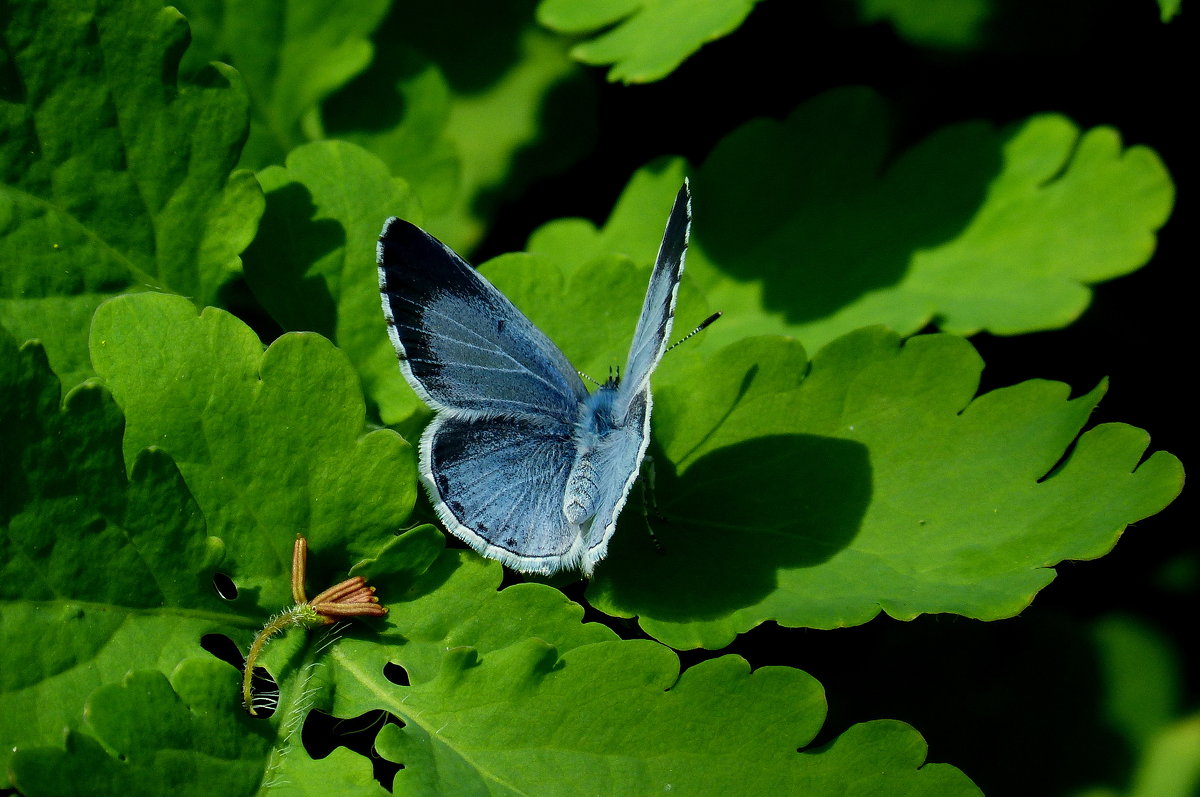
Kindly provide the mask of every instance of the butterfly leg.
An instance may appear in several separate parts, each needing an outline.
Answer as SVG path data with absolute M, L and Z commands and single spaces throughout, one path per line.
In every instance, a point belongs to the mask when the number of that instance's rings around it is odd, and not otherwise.
M 667 522 L 667 520 L 658 510 L 656 498 L 655 482 L 656 474 L 653 457 L 648 454 L 644 457 L 641 467 L 641 476 L 639 480 L 642 492 L 642 513 L 645 527 L 656 550 L 660 554 L 665 554 L 665 549 L 654 532 L 651 522 L 651 515 L 656 521 Z

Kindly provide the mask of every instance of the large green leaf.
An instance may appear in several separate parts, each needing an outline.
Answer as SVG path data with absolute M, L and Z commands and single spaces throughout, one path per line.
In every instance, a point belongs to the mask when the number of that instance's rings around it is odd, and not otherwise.
M 601 568 L 589 594 L 596 606 L 618 615 L 639 615 L 643 629 L 676 647 L 722 647 L 736 634 L 771 618 L 783 625 L 829 628 L 864 623 L 881 611 L 900 619 L 942 611 L 990 620 L 1017 614 L 1054 576 L 1053 565 L 1066 559 L 1094 559 L 1112 548 L 1124 527 L 1167 506 L 1183 486 L 1180 462 L 1162 451 L 1143 460 L 1149 440 L 1143 431 L 1121 424 L 1105 424 L 1077 436 L 1103 392 L 1103 386 L 1072 400 L 1064 384 L 1034 380 L 975 397 L 982 362 L 966 341 L 947 335 L 920 336 L 902 345 L 896 335 L 875 327 L 848 335 L 823 349 L 809 366 L 796 343 L 767 337 L 730 346 L 659 389 L 656 398 L 656 441 L 660 449 L 658 508 L 670 521 L 657 529 L 666 553 L 659 557 L 634 522 L 614 539 L 610 567 Z
M 283 335 L 265 353 L 256 335 L 238 319 L 212 307 L 199 314 L 189 302 L 178 297 L 150 293 L 119 297 L 101 306 L 92 325 L 92 361 L 126 414 L 124 445 L 127 460 L 145 446 L 158 446 L 173 456 L 205 516 L 210 533 L 224 540 L 229 554 L 228 573 L 243 587 L 261 588 L 267 605 L 282 604 L 289 593 L 286 578 L 293 535 L 304 532 L 314 547 L 342 566 L 372 552 L 409 515 L 415 499 L 415 458 L 411 447 L 390 429 L 363 434 L 365 410 L 357 377 L 346 357 L 322 337 L 309 333 Z
M 593 38 L 575 46 L 571 54 L 582 62 L 597 65 L 613 64 L 608 74 L 608 80 L 629 83 L 646 83 L 664 78 L 702 46 L 737 29 L 759 0 L 541 0 L 538 10 L 538 20 L 544 25 L 560 32 L 572 34 L 596 34 Z
M 363 71 L 371 61 L 374 47 L 369 37 L 392 5 L 390 0 L 360 0 L 350 3 L 327 0 L 273 0 L 246 4 L 235 0 L 186 0 L 176 5 L 190 21 L 195 39 L 184 66 L 194 69 L 210 61 L 222 61 L 232 65 L 244 75 L 252 100 L 253 121 L 241 164 L 254 169 L 282 163 L 289 150 L 316 135 L 318 103 Z
M 851 782 L 861 794 L 978 795 L 963 773 L 947 765 L 925 764 L 925 743 L 910 726 L 888 721 L 857 725 L 823 748 L 798 752 L 819 730 L 826 712 L 823 691 L 812 677 L 784 666 L 751 670 L 741 658 L 729 655 L 682 672 L 674 653 L 651 641 L 620 641 L 604 626 L 581 623 L 582 608 L 548 586 L 522 583 L 500 591 L 501 567 L 470 552 L 444 550 L 439 532 L 424 525 L 381 544 L 355 571 L 370 577 L 391 610 L 387 618 L 330 635 L 291 632 L 270 646 L 264 661 L 282 688 L 278 709 L 269 720 L 251 720 L 236 703 L 237 671 L 201 653 L 201 634 L 226 634 L 246 646 L 251 629 L 286 592 L 286 578 L 264 580 L 283 535 L 267 523 L 279 504 L 313 507 L 284 459 L 295 458 L 315 474 L 337 467 L 305 453 L 304 441 L 315 440 L 360 477 L 340 491 L 384 510 L 356 514 L 331 490 L 320 494 L 343 518 L 336 532 L 313 519 L 307 527 L 326 541 L 314 549 L 310 572 L 330 575 L 347 553 L 381 538 L 371 526 L 388 523 L 379 477 L 388 475 L 391 490 L 410 493 L 416 479 L 400 450 L 377 452 L 373 468 L 339 443 L 339 393 L 348 392 L 328 362 L 335 352 L 311 335 L 286 335 L 263 355 L 237 321 L 215 310 L 197 317 L 191 305 L 178 297 L 144 294 L 111 300 L 98 313 L 93 341 L 98 364 L 128 410 L 124 447 L 151 436 L 163 446 L 138 453 L 128 479 L 123 465 L 120 412 L 95 382 L 76 388 L 60 410 L 56 383 L 39 348 L 0 341 L 4 429 L 15 453 L 4 479 L 0 609 L 4 681 L 1 731 L 15 785 L 26 795 L 206 793 L 381 794 L 364 760 L 344 752 L 316 762 L 300 747 L 302 723 L 314 707 L 345 716 L 383 708 L 401 721 L 378 738 L 379 751 L 404 765 L 400 786 L 421 793 L 576 793 L 597 786 L 618 793 L 731 786 L 838 794 Z M 233 566 L 238 599 L 222 603 L 208 582 L 222 552 Z M 257 513 L 248 529 L 231 528 L 223 502 L 247 503 L 253 492 Z M 166 451 L 176 450 L 200 500 L 193 503 Z M 293 491 L 261 489 L 265 461 Z M 213 488 L 215 475 L 247 487 L 241 495 Z M 396 441 L 394 433 L 380 430 L 359 440 Z M 225 529 L 225 539 L 208 538 L 198 508 L 212 530 Z M 262 376 L 248 387 L 228 372 Z M 291 401 L 272 400 L 284 382 Z M 140 379 L 138 372 L 161 372 L 161 379 Z M 283 438 L 274 446 L 260 428 Z M 390 507 L 392 525 L 405 509 Z M 292 360 L 289 345 L 307 356 Z
M 763 667 L 753 672 L 741 657 L 728 656 L 699 664 L 680 674 L 675 656 L 668 649 L 647 641 L 619 641 L 582 646 L 564 654 L 535 639 L 482 658 L 471 648 L 458 648 L 435 680 L 391 691 L 389 709 L 406 721 L 404 727 L 388 726 L 376 741 L 381 754 L 404 765 L 395 782 L 401 792 L 423 794 L 579 794 L 583 793 L 784 794 L 979 795 L 965 775 L 949 766 L 925 763 L 924 740 L 903 722 L 881 721 L 854 726 L 826 747 L 797 752 L 815 736 L 824 715 L 824 696 L 818 682 L 800 671 L 782 667 Z
M 121 451 L 122 416 L 106 390 L 91 381 L 73 389 L 60 404 L 61 389 L 40 346 L 31 342 L 20 349 L 0 327 L 0 427 L 5 455 L 0 458 L 0 741 L 0 786 L 7 785 L 8 761 L 14 748 L 59 743 L 64 728 L 77 724 L 83 701 L 97 686 L 119 680 L 130 667 L 158 666 L 169 670 L 187 656 L 203 655 L 199 642 L 202 634 L 252 628 L 254 622 L 232 616 L 211 587 L 211 572 L 223 555 L 220 541 L 206 536 L 204 521 L 171 460 L 161 449 L 144 450 L 131 459 L 128 477 Z
M 1020 612 L 1055 575 L 1051 567 L 1064 560 L 1097 558 L 1111 549 L 1125 525 L 1160 511 L 1180 490 L 1183 472 L 1177 459 L 1160 451 L 1141 463 L 1148 441 L 1143 431 L 1120 424 L 1102 425 L 1078 437 L 1105 386 L 1068 401 L 1069 387 L 1057 382 L 1031 381 L 976 397 L 982 363 L 968 342 L 951 335 L 920 336 L 902 345 L 899 336 L 878 327 L 852 333 L 827 346 L 811 365 L 797 341 L 773 337 L 747 338 L 712 354 L 700 341 L 670 353 L 655 374 L 654 445 L 657 504 L 667 523 L 650 522 L 666 552 L 659 556 L 643 525 L 638 489 L 588 594 L 594 606 L 615 615 L 638 616 L 645 631 L 675 647 L 720 647 L 769 618 L 784 625 L 827 628 L 864 623 L 882 610 L 904 620 L 922 613 L 953 612 L 985 620 Z M 544 256 L 508 254 L 483 265 L 483 271 L 583 370 L 599 376 L 623 362 L 650 270 L 614 256 L 563 272 Z M 685 278 L 678 305 L 681 330 L 708 314 L 704 297 Z M 667 205 L 647 213 L 661 219 Z
M 1088 286 L 1136 270 L 1154 253 L 1155 231 L 1170 213 L 1174 188 L 1157 154 L 1141 145 L 1123 149 L 1116 131 L 1102 127 L 1083 132 L 1061 115 L 1041 115 L 1001 130 L 973 121 L 945 128 L 890 161 L 882 102 L 868 89 L 842 89 L 802 105 L 786 121 L 756 120 L 731 133 L 692 174 L 695 215 L 687 269 L 714 305 L 728 314 L 710 335 L 728 342 L 752 334 L 792 334 L 812 350 L 851 330 L 878 322 L 909 335 L 932 321 L 948 332 L 1014 334 L 1065 326 L 1078 317 L 1091 300 Z M 668 206 L 687 169 L 681 160 L 647 166 L 634 176 L 603 231 L 575 218 L 553 222 L 533 234 L 528 248 L 564 263 L 580 263 L 609 252 L 651 258 L 661 235 L 661 208 Z
M 86 330 L 93 310 L 106 297 L 125 290 L 157 287 L 211 303 L 225 280 L 240 268 L 238 254 L 250 242 L 262 208 L 261 193 L 251 173 L 232 171 L 246 133 L 248 100 L 235 72 L 220 65 L 204 68 L 189 81 L 177 80 L 178 63 L 188 39 L 188 26 L 176 11 L 152 0 L 75 2 L 14 2 L 0 16 L 4 102 L 0 104 L 0 219 L 0 320 L 22 338 L 41 338 L 62 377 L 72 384 L 87 374 Z

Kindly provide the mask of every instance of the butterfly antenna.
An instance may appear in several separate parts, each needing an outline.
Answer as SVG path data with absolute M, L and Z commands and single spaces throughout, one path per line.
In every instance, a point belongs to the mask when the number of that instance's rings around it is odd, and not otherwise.
M 718 311 L 709 316 L 694 329 L 682 338 L 667 348 L 664 353 L 669 352 L 699 333 L 705 329 L 721 317 L 723 313 Z
M 577 370 L 577 374 L 582 378 L 587 381 L 597 386 L 602 385 L 600 383 L 589 375 L 581 371 Z

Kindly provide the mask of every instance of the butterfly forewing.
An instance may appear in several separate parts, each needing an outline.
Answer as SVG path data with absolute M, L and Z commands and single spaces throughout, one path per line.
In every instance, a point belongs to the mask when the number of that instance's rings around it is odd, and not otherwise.
M 433 408 L 464 415 L 519 414 L 552 418 L 564 423 L 574 423 L 586 389 L 565 356 L 502 294 L 449 248 L 412 224 L 395 218 L 388 221 L 379 240 L 378 257 L 383 307 L 392 340 L 409 383 Z
M 650 376 L 663 356 L 673 322 L 679 280 L 684 268 L 691 218 L 690 186 L 685 182 L 676 197 L 669 217 L 632 342 L 621 384 L 617 405 L 618 414 L 625 411 L 635 395 L 648 387 Z

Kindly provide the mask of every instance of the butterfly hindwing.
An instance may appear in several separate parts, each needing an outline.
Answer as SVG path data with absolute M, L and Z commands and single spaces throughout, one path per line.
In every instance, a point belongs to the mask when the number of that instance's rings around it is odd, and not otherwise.
M 623 508 L 638 474 L 649 440 L 649 424 L 651 401 L 649 388 L 644 388 L 634 399 L 629 408 L 626 425 L 609 433 L 593 457 L 593 463 L 599 476 L 598 481 L 601 487 L 596 503 L 595 514 L 584 536 L 582 565 L 585 573 L 590 574 L 595 564 L 606 555 L 609 541 L 615 531 L 618 516 Z
M 482 553 L 524 572 L 549 572 L 566 567 L 566 561 L 578 561 L 582 544 L 578 528 L 568 523 L 562 511 L 562 498 L 575 451 L 571 427 L 553 422 L 540 422 L 526 417 L 456 418 L 442 415 L 427 428 L 421 444 L 421 470 L 440 518 L 454 534 Z

